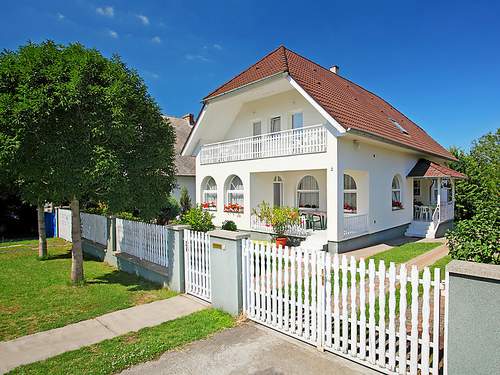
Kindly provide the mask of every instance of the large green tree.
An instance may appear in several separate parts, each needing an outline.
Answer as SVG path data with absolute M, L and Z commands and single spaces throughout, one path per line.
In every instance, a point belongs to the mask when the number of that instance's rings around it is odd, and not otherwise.
M 451 167 L 467 175 L 467 179 L 456 181 L 456 205 L 457 223 L 455 228 L 446 234 L 452 258 L 487 263 L 500 264 L 500 132 L 500 128 L 493 133 L 489 133 L 474 141 L 469 152 L 454 147 L 451 151 L 457 157 L 458 161 L 451 163 Z
M 135 71 L 130 69 L 115 55 L 110 60 L 94 49 L 87 49 L 80 44 L 61 45 L 48 41 L 40 44 L 29 43 L 14 51 L 3 51 L 0 56 L 0 161 L 4 178 L 14 179 L 20 188 L 24 199 L 35 204 L 48 201 L 56 203 L 69 202 L 72 210 L 72 234 L 73 238 L 71 279 L 74 283 L 83 280 L 83 260 L 81 242 L 79 207 L 82 199 L 106 204 L 111 212 L 136 210 L 144 218 L 153 218 L 165 204 L 175 181 L 174 152 L 175 134 L 170 124 L 163 120 L 158 106 L 149 94 L 143 81 Z

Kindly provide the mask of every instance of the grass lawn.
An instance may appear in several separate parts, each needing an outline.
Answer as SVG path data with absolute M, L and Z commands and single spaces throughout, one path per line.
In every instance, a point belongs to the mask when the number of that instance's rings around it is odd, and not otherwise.
M 440 268 L 440 278 L 442 282 L 445 278 L 446 265 L 452 260 L 452 259 L 450 255 L 448 255 L 440 259 L 430 266 L 429 267 L 429 268 L 431 272 L 431 277 L 434 278 L 434 269 L 436 268 Z
M 387 269 L 391 261 L 397 264 L 405 263 L 414 258 L 441 245 L 441 243 L 437 242 L 411 242 L 387 250 L 374 255 L 368 258 L 367 260 L 374 259 L 377 268 L 380 260 L 384 260 Z
M 106 313 L 144 303 L 173 296 L 174 292 L 141 279 L 136 276 L 122 272 L 104 263 L 85 257 L 84 268 L 86 283 L 81 286 L 73 286 L 69 283 L 71 260 L 70 249 L 72 245 L 61 239 L 48 239 L 49 258 L 45 260 L 37 260 L 37 240 L 0 243 L 0 342 L 25 335 L 64 326 L 68 324 L 92 318 Z
M 141 363 L 158 358 L 164 352 L 206 337 L 225 328 L 234 327 L 234 319 L 229 315 L 218 310 L 208 309 L 150 328 L 145 328 L 139 331 L 121 336 L 50 358 L 46 360 L 19 367 L 10 373 L 15 374 L 97 374 L 101 375 L 117 373 L 133 365 Z

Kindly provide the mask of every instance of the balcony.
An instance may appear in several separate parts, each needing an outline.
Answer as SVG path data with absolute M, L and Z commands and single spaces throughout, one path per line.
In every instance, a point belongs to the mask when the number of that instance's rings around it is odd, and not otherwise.
M 200 164 L 211 164 L 247 160 L 316 153 L 326 152 L 327 146 L 327 135 L 326 128 L 322 125 L 314 125 L 296 129 L 292 129 L 255 136 L 236 139 L 232 140 L 203 145 L 200 152 Z

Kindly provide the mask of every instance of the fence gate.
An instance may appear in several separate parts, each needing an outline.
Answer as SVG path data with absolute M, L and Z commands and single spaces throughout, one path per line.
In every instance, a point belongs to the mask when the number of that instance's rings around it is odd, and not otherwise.
M 185 287 L 187 293 L 211 303 L 211 289 L 210 266 L 210 256 L 209 252 L 210 246 L 210 236 L 206 233 L 188 230 L 184 230 L 184 253 L 185 275 Z
M 322 251 L 299 248 L 277 248 L 273 245 L 258 244 L 248 240 L 243 245 L 243 309 L 248 318 L 323 349 L 345 357 L 388 374 L 440 374 L 443 345 L 443 319 L 444 297 L 440 294 L 445 285 L 440 282 L 440 269 L 434 269 L 434 278 L 426 267 L 421 276 L 415 266 L 408 273 L 404 264 L 397 267 L 392 262 L 386 269 L 383 261 L 376 265 L 372 259 L 367 266 L 364 260 L 357 261 L 352 257 L 331 255 Z

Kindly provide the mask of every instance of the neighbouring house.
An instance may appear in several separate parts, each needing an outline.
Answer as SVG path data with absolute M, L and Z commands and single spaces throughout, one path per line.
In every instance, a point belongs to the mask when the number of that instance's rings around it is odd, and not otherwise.
M 195 157 L 187 155 L 181 155 L 182 148 L 188 138 L 189 135 L 194 124 L 194 115 L 190 113 L 179 118 L 171 116 L 164 116 L 165 119 L 168 119 L 175 130 L 176 136 L 175 153 L 176 151 L 175 162 L 177 172 L 176 175 L 176 181 L 177 185 L 172 194 L 178 201 L 182 187 L 186 187 L 193 204 L 196 202 L 196 179 L 195 175 L 196 167 Z
M 443 165 L 455 158 L 419 126 L 378 96 L 341 76 L 337 66 L 327 69 L 281 46 L 204 98 L 202 110 L 184 147 L 182 154 L 196 156 L 196 201 L 213 212 L 217 226 L 225 220 L 234 220 L 240 229 L 269 233 L 273 229 L 252 213 L 261 201 L 266 201 L 272 205 L 297 207 L 302 215 L 301 224 L 290 229 L 288 234 L 306 238 L 306 243 L 327 245 L 331 252 L 343 252 L 403 235 L 426 237 L 440 236 L 451 225 L 454 217 L 454 179 L 465 177 Z

